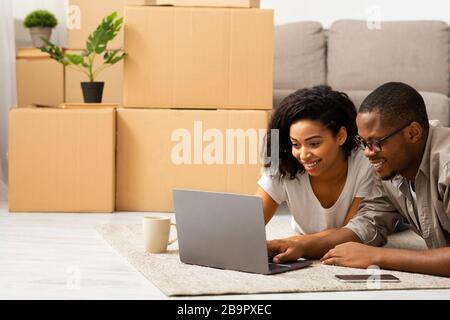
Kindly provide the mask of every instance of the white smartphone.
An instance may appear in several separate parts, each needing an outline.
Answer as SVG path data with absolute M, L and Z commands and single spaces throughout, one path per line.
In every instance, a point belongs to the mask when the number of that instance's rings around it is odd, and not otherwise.
M 391 274 L 359 274 L 357 275 L 335 275 L 335 276 L 339 281 L 343 282 L 347 282 L 358 283 L 371 281 L 369 282 L 400 282 L 400 279 Z

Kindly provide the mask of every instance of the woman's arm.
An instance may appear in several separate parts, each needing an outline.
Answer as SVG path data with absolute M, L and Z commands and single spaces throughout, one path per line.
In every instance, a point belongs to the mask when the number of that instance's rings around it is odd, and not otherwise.
M 279 204 L 273 200 L 271 196 L 260 187 L 257 188 L 256 195 L 258 196 L 262 199 L 264 216 L 264 221 L 266 225 L 271 219 L 275 213 L 277 208 L 278 208 Z
M 289 237 L 288 239 L 292 240 L 309 239 L 320 238 L 328 235 L 332 233 L 338 229 L 339 228 L 332 228 L 319 232 L 310 234 L 295 236 Z M 363 198 L 354 198 L 354 199 L 345 218 L 342 226 L 341 227 L 346 225 L 357 212 L 359 205 Z
M 344 226 L 354 217 L 358 210 L 359 205 L 363 198 L 361 198 L 355 197 L 345 218 L 342 226 Z
M 328 235 L 332 233 L 338 229 L 339 228 L 329 228 L 331 229 L 327 229 L 320 232 L 302 235 L 301 235 L 292 236 L 285 239 L 294 240 L 303 240 L 307 239 L 307 240 L 320 238 Z

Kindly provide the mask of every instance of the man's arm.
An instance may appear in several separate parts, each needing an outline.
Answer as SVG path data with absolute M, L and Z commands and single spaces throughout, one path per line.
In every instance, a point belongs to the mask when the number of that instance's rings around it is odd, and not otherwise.
M 351 241 L 356 241 L 360 242 L 360 240 L 354 232 L 345 228 L 340 228 L 326 236 L 318 238 L 307 238 L 299 240 L 282 239 L 280 240 L 272 240 L 267 242 L 269 256 L 272 257 L 275 263 L 281 263 L 287 261 L 294 261 L 299 258 L 316 259 L 320 258 L 331 249 L 339 244 Z
M 321 259 L 323 263 L 344 266 L 360 268 L 366 268 L 371 265 L 376 265 L 381 268 L 386 269 L 419 273 L 450 277 L 450 247 L 446 247 L 426 250 L 414 250 L 387 248 L 379 248 L 363 245 L 359 243 L 344 243 L 332 249 Z M 450 220 L 450 170 L 448 164 L 440 166 L 441 170 L 438 182 L 438 189 L 443 205 L 442 209 Z
M 367 268 L 373 264 L 383 269 L 387 269 L 410 272 L 434 275 L 450 277 L 450 247 L 425 250 L 413 250 L 373 247 L 353 242 L 339 245 L 325 254 L 321 260 L 325 264 L 359 268 Z

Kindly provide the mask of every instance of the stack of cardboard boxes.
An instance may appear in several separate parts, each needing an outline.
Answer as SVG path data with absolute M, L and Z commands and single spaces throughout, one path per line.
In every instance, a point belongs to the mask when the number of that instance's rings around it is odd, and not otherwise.
M 10 211 L 111 211 L 115 210 L 134 211 L 173 211 L 172 188 L 187 188 L 251 194 L 255 192 L 261 168 L 260 152 L 272 102 L 273 56 L 273 11 L 258 8 L 258 0 L 223 0 L 218 1 L 196 0 L 123 0 L 125 19 L 124 48 L 129 54 L 123 65 L 123 106 L 117 109 L 37 110 L 32 114 L 22 109 L 11 112 L 10 151 Z M 75 47 L 77 37 L 84 40 L 90 31 L 84 31 L 84 35 L 69 34 L 69 46 Z M 104 16 L 115 9 L 106 5 L 100 16 Z M 105 86 L 112 80 L 109 76 L 105 78 Z M 111 197 L 115 204 L 111 209 Z

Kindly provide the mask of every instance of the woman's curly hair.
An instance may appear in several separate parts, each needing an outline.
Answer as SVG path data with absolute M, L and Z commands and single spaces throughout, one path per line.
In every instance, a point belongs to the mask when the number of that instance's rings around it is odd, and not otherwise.
M 312 120 L 321 122 L 327 128 L 331 131 L 335 138 L 341 127 L 345 127 L 347 132 L 347 138 L 342 147 L 347 158 L 357 146 L 354 138 L 357 134 L 356 117 L 357 113 L 354 104 L 345 93 L 332 90 L 329 86 L 321 85 L 310 88 L 300 89 L 286 97 L 272 115 L 269 124 L 266 138 L 267 142 L 264 158 L 266 156 L 265 167 L 267 168 L 271 166 L 270 153 L 272 141 L 270 133 L 272 129 L 278 129 L 279 145 L 279 160 L 278 167 L 276 171 L 280 179 L 286 177 L 293 180 L 297 174 L 306 171 L 298 160 L 294 158 L 291 151 L 292 145 L 290 138 L 290 129 L 291 125 L 300 120 Z

